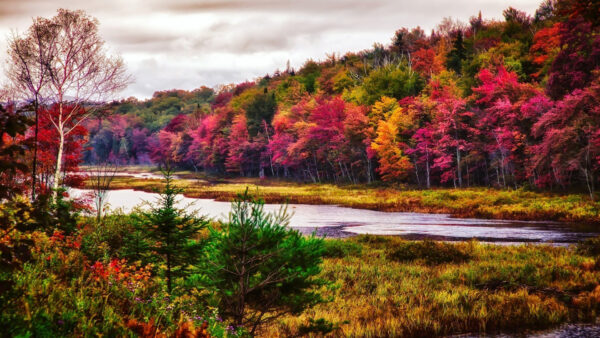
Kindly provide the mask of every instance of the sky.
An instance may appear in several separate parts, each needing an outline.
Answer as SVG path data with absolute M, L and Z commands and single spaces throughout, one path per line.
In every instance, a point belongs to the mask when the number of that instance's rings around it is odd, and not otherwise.
M 151 97 L 156 90 L 179 89 L 190 90 L 204 85 L 213 87 L 218 85 L 253 80 L 277 69 L 284 70 L 288 61 L 297 70 L 307 59 L 322 60 L 333 53 L 340 54 L 368 49 L 375 43 L 389 44 L 395 31 L 402 27 L 410 28 L 419 26 L 428 33 L 446 16 L 466 22 L 481 10 L 484 19 L 501 19 L 503 10 L 511 6 L 533 15 L 542 0 L 249 0 L 0 0 L 0 60 L 4 65 L 6 58 L 7 39 L 12 32 L 24 33 L 36 16 L 52 17 L 58 8 L 81 9 L 100 21 L 99 30 L 110 54 L 120 54 L 126 62 L 128 70 L 135 81 L 115 98 L 123 98 L 134 96 L 141 99 Z

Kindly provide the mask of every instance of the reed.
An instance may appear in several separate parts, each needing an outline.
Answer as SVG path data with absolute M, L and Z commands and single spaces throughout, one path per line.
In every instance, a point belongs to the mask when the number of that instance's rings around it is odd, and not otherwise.
M 334 284 L 322 290 L 332 301 L 313 308 L 300 316 L 288 316 L 271 325 L 261 335 L 271 337 L 293 336 L 312 318 L 323 318 L 338 325 L 337 336 L 437 336 L 468 333 L 526 332 L 556 327 L 565 322 L 594 321 L 600 309 L 600 270 L 595 258 L 578 254 L 574 248 L 560 248 L 543 245 L 502 246 L 471 242 L 447 244 L 443 243 L 406 241 L 393 237 L 371 237 L 359 236 L 351 239 L 335 240 L 328 247 L 344 247 L 352 248 L 347 255 L 334 254 L 325 259 L 321 276 Z M 425 246 L 429 254 L 424 258 L 422 252 L 409 259 L 415 246 Z M 399 247 L 405 251 L 398 260 Z
M 596 224 L 600 224 L 600 202 L 591 201 L 585 194 L 562 194 L 521 190 L 502 190 L 489 188 L 439 189 L 425 190 L 388 187 L 374 187 L 363 185 L 300 184 L 276 180 L 236 179 L 213 181 L 202 179 L 177 179 L 176 184 L 184 189 L 187 197 L 215 199 L 221 201 L 229 201 L 247 188 L 261 196 L 268 203 L 334 204 L 349 207 L 385 211 L 404 211 L 434 213 L 449 213 L 456 217 L 471 217 L 520 220 L 549 220 Z M 112 184 L 111 189 L 135 189 L 151 192 L 163 186 L 161 180 L 126 177 L 116 177 Z

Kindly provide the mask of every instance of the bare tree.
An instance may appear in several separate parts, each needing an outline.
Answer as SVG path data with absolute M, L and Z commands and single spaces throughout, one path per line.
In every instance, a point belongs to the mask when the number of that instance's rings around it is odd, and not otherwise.
M 118 171 L 118 165 L 109 162 L 105 162 L 97 165 L 94 169 L 90 171 L 91 175 L 90 181 L 94 196 L 97 213 L 97 221 L 101 221 L 103 208 L 105 204 L 108 192 L 111 184 Z
M 45 66 L 49 82 L 41 88 L 42 95 L 58 108 L 56 113 L 48 115 L 52 125 L 57 131 L 59 136 L 56 163 L 53 182 L 54 197 L 59 186 L 62 167 L 65 137 L 93 113 L 97 103 L 102 102 L 115 93 L 123 89 L 131 82 L 131 78 L 126 73 L 124 62 L 120 56 L 109 56 L 104 46 L 104 42 L 98 34 L 98 21 L 82 11 L 72 11 L 60 8 L 57 15 L 51 19 L 40 21 L 51 36 L 48 40 L 49 60 Z
M 32 199 L 35 199 L 36 190 L 37 168 L 37 155 L 38 135 L 39 125 L 38 120 L 40 104 L 43 100 L 42 93 L 43 88 L 48 84 L 49 78 L 47 67 L 52 57 L 51 47 L 56 36 L 54 32 L 55 28 L 49 20 L 44 18 L 36 18 L 26 34 L 23 35 L 13 32 L 8 41 L 8 56 L 6 74 L 11 86 L 11 94 L 20 99 L 30 102 L 32 106 L 35 117 L 34 132 L 34 149 L 32 169 Z
M 53 182 L 54 195 L 60 183 L 65 137 L 70 133 L 94 111 L 94 103 L 101 102 L 116 92 L 122 89 L 131 81 L 125 70 L 125 66 L 121 58 L 108 56 L 103 41 L 98 34 L 98 21 L 82 11 L 73 11 L 60 9 L 55 17 L 50 19 L 36 18 L 27 33 L 22 36 L 15 33 L 9 40 L 9 60 L 6 74 L 14 89 L 22 98 L 32 102 L 35 113 L 35 134 L 32 181 L 32 197 L 35 197 L 37 156 L 38 113 L 41 101 L 46 98 L 48 103 L 57 105 L 58 113 L 49 115 L 49 120 L 59 134 L 57 156 Z

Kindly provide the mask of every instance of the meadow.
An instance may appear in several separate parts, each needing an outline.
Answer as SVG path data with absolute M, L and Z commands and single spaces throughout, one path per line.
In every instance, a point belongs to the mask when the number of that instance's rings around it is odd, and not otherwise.
M 320 277 L 333 282 L 322 291 L 331 301 L 314 307 L 300 316 L 286 316 L 260 333 L 264 336 L 295 336 L 313 319 L 314 326 L 320 317 L 330 322 L 331 334 L 337 336 L 437 336 L 468 333 L 524 333 L 556 327 L 565 322 L 594 322 L 600 306 L 600 260 L 593 255 L 600 253 L 583 245 L 579 247 L 561 248 L 542 245 L 503 246 L 471 242 L 454 243 L 407 241 L 394 237 L 359 236 L 351 239 L 326 241 L 326 257 Z
M 589 195 L 578 193 L 559 193 L 530 191 L 523 189 L 499 189 L 480 187 L 458 189 L 440 188 L 426 190 L 405 186 L 367 185 L 303 184 L 283 180 L 247 178 L 216 179 L 211 177 L 197 176 L 190 172 L 176 172 L 178 179 L 174 182 L 185 190 L 184 195 L 188 197 L 214 199 L 220 201 L 229 201 L 247 188 L 254 193 L 258 194 L 268 203 L 331 204 L 349 207 L 385 211 L 403 211 L 433 213 L 446 213 L 458 217 L 469 217 L 520 220 L 546 220 L 593 224 L 600 224 L 600 202 L 590 200 Z M 160 179 L 146 179 L 122 176 L 116 176 L 111 185 L 111 189 L 133 189 L 151 192 L 163 186 Z

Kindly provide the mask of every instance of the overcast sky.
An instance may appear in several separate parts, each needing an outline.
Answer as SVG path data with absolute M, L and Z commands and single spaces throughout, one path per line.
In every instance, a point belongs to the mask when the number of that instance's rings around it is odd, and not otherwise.
M 481 10 L 484 18 L 502 18 L 502 10 L 510 6 L 533 14 L 541 0 L 249 0 L 0 0 L 0 59 L 4 64 L 7 38 L 12 29 L 24 33 L 35 16 L 52 17 L 58 8 L 83 9 L 100 21 L 100 32 L 111 52 L 121 54 L 136 81 L 118 96 L 145 98 L 150 97 L 154 91 L 177 88 L 189 90 L 204 85 L 212 86 L 253 79 L 278 69 L 284 70 L 288 59 L 293 67 L 297 68 L 310 58 L 321 61 L 328 54 L 367 49 L 377 42 L 388 45 L 395 30 L 402 27 L 410 28 L 420 26 L 428 33 L 446 16 L 466 21 Z

